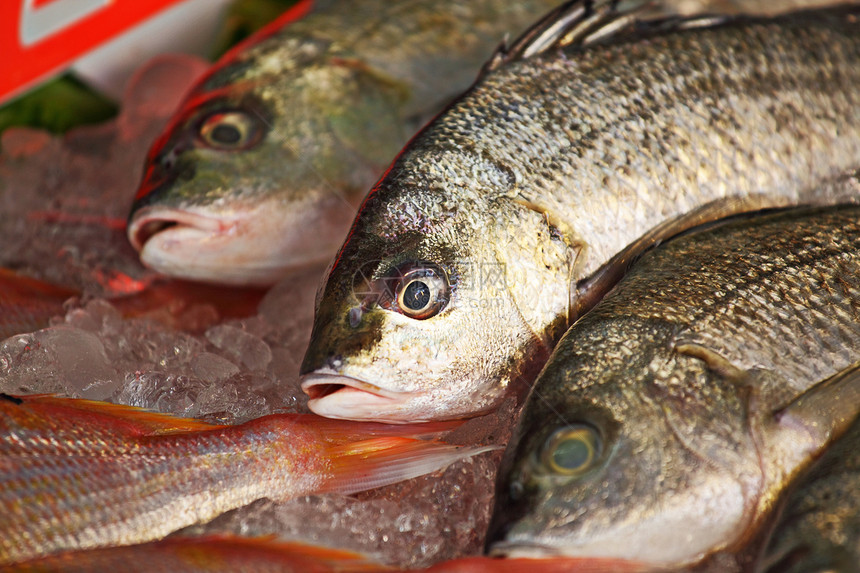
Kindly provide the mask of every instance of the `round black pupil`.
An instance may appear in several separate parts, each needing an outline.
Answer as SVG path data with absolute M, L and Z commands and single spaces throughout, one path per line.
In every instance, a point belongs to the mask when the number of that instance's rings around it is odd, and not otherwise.
M 212 139 L 223 144 L 235 144 L 239 142 L 241 138 L 241 132 L 237 127 L 227 124 L 219 124 L 212 130 L 211 135 Z
M 408 285 L 405 290 L 403 296 L 403 302 L 405 306 L 411 310 L 416 311 L 424 309 L 430 301 L 431 294 L 429 286 L 421 281 L 415 280 Z
M 558 467 L 570 470 L 577 470 L 586 464 L 589 460 L 591 454 L 591 450 L 588 444 L 582 438 L 571 438 L 562 441 L 557 445 L 552 455 L 553 460 Z

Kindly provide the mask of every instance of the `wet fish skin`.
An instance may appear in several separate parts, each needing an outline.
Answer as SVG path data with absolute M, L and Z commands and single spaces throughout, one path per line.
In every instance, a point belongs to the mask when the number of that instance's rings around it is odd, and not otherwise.
M 125 318 L 145 316 L 150 319 L 160 321 L 173 328 L 193 332 L 202 332 L 220 318 L 243 318 L 254 314 L 265 291 L 251 288 L 240 289 L 171 280 L 139 285 L 140 291 L 108 299 Z M 0 341 L 14 335 L 31 332 L 48 327 L 52 318 L 64 315 L 66 311 L 65 303 L 71 299 L 82 297 L 81 291 L 26 276 L 5 268 L 0 268 Z M 214 311 L 213 315 L 200 316 L 201 305 L 207 305 Z
M 451 428 L 438 425 L 406 429 L 375 424 L 345 424 L 307 415 L 271 415 L 236 426 L 218 426 L 117 405 L 44 396 L 12 396 L 0 394 L 0 555 L 0 566 L 62 551 L 137 543 L 158 539 L 182 527 L 206 521 L 226 511 L 265 497 L 278 501 L 313 492 L 337 491 L 348 493 L 399 481 L 439 469 L 469 453 L 489 448 L 460 448 L 433 441 L 418 440 L 413 437 Z
M 132 546 L 115 547 L 61 554 L 0 568 L 1 573 L 32 573 L 50 571 L 54 573 L 97 573 L 118 568 L 129 573 L 156 571 L 170 571 L 174 573 L 216 573 L 289 571 L 345 573 L 406 571 L 379 564 L 362 555 L 345 551 L 280 541 L 276 539 L 217 536 L 190 538 L 174 536 L 161 541 Z M 518 573 L 524 571 L 539 573 L 639 573 L 645 569 L 600 559 L 574 560 L 569 559 L 541 560 L 492 559 L 484 557 L 468 557 L 439 563 L 420 571 L 424 573 Z
M 3 573 L 68 572 L 82 573 L 89 572 L 95 573 L 119 569 L 128 573 L 159 571 L 170 571 L 174 573 L 260 573 L 277 571 L 310 573 L 361 572 L 385 572 L 391 569 L 352 552 L 262 538 L 246 538 L 231 536 L 210 536 L 191 538 L 173 536 L 162 541 L 130 546 L 113 547 L 59 554 L 0 568 Z
M 842 573 L 856 572 L 860 566 L 860 424 L 855 422 L 849 432 L 830 448 L 807 474 L 801 478 L 785 501 L 783 509 L 770 536 L 770 541 L 755 570 L 758 573 L 802 573 L 831 571 Z
M 339 247 L 363 195 L 414 131 L 471 84 L 478 69 L 507 34 L 519 32 L 556 3 L 552 0 L 477 0 L 465 3 L 448 0 L 343 0 L 329 5 L 296 22 L 291 13 L 225 56 L 195 87 L 149 155 L 145 174 L 130 215 L 129 238 L 148 266 L 180 278 L 231 284 L 272 284 L 293 268 L 328 260 Z M 222 144 L 213 139 L 216 129 L 231 130 L 236 142 Z
M 494 553 L 515 556 L 599 556 L 637 559 L 665 567 L 691 565 L 714 551 L 739 551 L 771 516 L 780 493 L 857 417 L 860 377 L 855 362 L 860 344 L 860 208 L 842 207 L 809 213 L 790 212 L 736 222 L 676 239 L 645 255 L 607 297 L 568 330 L 536 382 L 503 461 L 488 545 Z M 566 474 L 552 465 L 565 437 L 574 430 L 590 436 L 592 457 Z
M 573 14 L 573 43 L 559 47 L 564 31 L 551 38 L 552 22 L 545 22 L 506 53 L 499 54 L 473 88 L 411 141 L 366 199 L 321 291 L 311 342 L 301 369 L 312 410 L 328 417 L 404 421 L 461 417 L 493 408 L 505 394 L 545 360 L 565 329 L 612 285 L 611 279 L 588 282 L 624 267 L 635 249 L 614 264 L 611 257 L 642 236 L 641 248 L 702 221 L 745 210 L 802 203 L 834 203 L 839 199 L 813 190 L 817 183 L 855 166 L 860 158 L 860 39 L 856 8 L 796 14 L 772 20 L 743 19 L 700 29 L 619 31 L 591 42 L 591 31 L 625 23 L 630 14 L 615 15 L 606 3 L 596 2 L 594 18 L 576 1 L 559 14 Z M 393 299 L 404 272 L 431 267 L 448 279 L 448 302 L 434 317 L 411 319 Z M 681 214 L 702 208 L 698 217 L 686 221 Z M 654 237 L 647 231 L 669 220 Z
M 24 276 L 4 268 L 0 268 L 0 337 L 0 341 L 19 333 L 30 332 L 48 326 L 51 317 L 63 313 L 63 304 L 70 298 L 79 294 L 77 291 Z

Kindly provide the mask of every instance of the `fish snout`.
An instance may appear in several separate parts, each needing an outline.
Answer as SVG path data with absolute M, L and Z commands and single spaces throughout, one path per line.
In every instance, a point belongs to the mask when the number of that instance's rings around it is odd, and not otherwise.
M 499 480 L 496 489 L 496 497 L 492 517 L 489 524 L 485 544 L 485 553 L 492 555 L 507 555 L 505 548 L 508 544 L 511 531 L 516 523 L 526 516 L 532 508 L 531 497 L 524 484 L 523 480 L 518 477 L 514 477 L 507 482 L 503 479 Z M 500 471 L 500 477 L 504 475 Z
M 379 422 L 396 423 L 409 423 L 417 421 L 408 417 L 402 418 L 395 414 L 397 407 L 405 401 L 405 397 L 396 392 L 387 391 L 373 384 L 348 376 L 342 375 L 331 369 L 326 368 L 303 375 L 301 385 L 303 390 L 309 397 L 308 407 L 316 414 L 330 418 L 363 420 L 372 419 Z
M 210 234 L 224 231 L 224 223 L 215 218 L 199 215 L 183 209 L 153 206 L 148 206 L 132 213 L 128 227 L 128 237 L 131 243 L 138 252 L 142 251 L 149 240 L 165 230 L 173 228 L 193 230 L 202 234 Z

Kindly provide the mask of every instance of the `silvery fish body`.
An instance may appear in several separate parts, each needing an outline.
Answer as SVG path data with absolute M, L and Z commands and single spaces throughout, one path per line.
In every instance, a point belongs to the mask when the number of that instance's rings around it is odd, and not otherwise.
M 698 223 L 743 210 L 803 203 L 834 203 L 838 198 L 815 189 L 817 183 L 860 163 L 860 25 L 857 8 L 796 14 L 773 19 L 679 19 L 648 23 L 637 20 L 637 11 L 619 12 L 606 2 L 571 2 L 532 29 L 507 52 L 496 55 L 474 87 L 412 140 L 366 199 L 320 293 L 312 338 L 302 369 L 311 409 L 328 417 L 405 421 L 464 416 L 493 408 L 511 387 L 522 389 L 573 320 L 609 289 L 629 258 L 644 247 Z
M 678 238 L 645 255 L 597 306 L 570 328 L 535 383 L 503 462 L 490 538 L 491 551 L 516 556 L 599 556 L 633 559 L 669 567 L 689 565 L 716 551 L 739 552 L 772 516 L 781 492 L 856 418 L 860 403 L 860 375 L 856 362 L 860 352 L 860 207 L 841 207 L 824 210 L 781 213 L 733 222 Z
M 272 284 L 294 268 L 329 260 L 341 243 L 363 195 L 415 130 L 470 85 L 481 66 L 508 34 L 517 34 L 556 4 L 556 0 L 469 0 L 343 0 L 332 2 L 303 19 L 293 21 L 311 2 L 303 0 L 272 25 L 230 52 L 193 89 L 161 138 L 153 145 L 129 221 L 128 235 L 146 265 L 181 278 L 236 284 Z

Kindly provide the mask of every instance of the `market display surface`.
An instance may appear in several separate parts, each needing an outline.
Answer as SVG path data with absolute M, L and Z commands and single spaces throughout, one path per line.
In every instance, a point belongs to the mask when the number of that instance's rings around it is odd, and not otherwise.
M 214 65 L 191 56 L 169 55 L 141 64 L 113 120 L 54 136 L 33 128 L 8 128 L 0 139 L 0 427 L 0 570 L 345 571 L 649 571 L 706 572 L 853 571 L 860 555 L 856 488 L 858 267 L 860 177 L 860 6 L 760 2 L 570 1 L 539 19 L 555 2 L 362 2 L 304 2 Z

